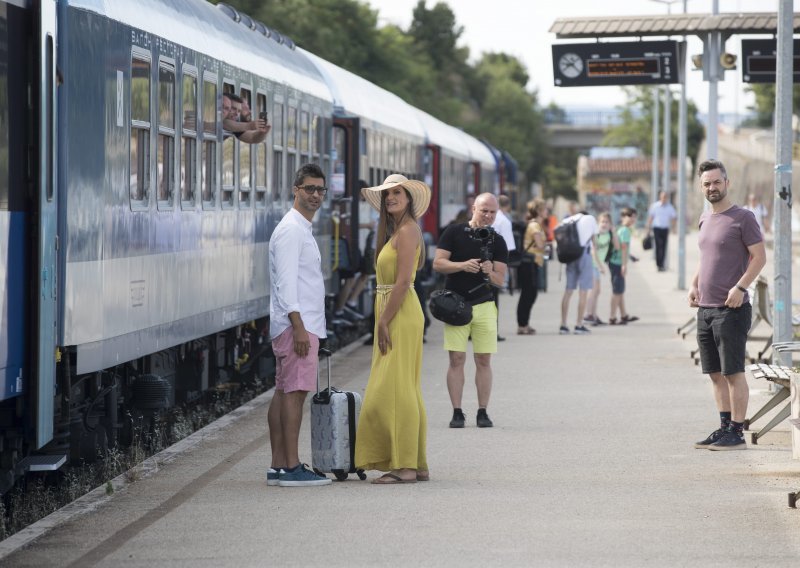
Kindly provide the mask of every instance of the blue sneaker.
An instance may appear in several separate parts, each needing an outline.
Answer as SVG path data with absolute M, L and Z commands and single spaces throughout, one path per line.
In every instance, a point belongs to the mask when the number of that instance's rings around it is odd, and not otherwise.
M 284 469 L 280 474 L 278 480 L 278 485 L 282 487 L 311 486 L 332 484 L 332 480 L 323 475 L 319 475 L 313 471 L 308 469 L 306 465 L 302 463 L 292 469 Z
M 284 469 L 275 469 L 271 467 L 267 469 L 267 486 L 277 486 L 279 481 L 279 477 L 283 470 Z

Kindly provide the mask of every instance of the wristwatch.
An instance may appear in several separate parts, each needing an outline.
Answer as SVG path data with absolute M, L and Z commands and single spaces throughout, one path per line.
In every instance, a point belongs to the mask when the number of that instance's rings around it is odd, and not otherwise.
M 742 292 L 745 293 L 747 293 L 747 288 L 741 286 L 737 284 L 736 287 L 738 289 Z

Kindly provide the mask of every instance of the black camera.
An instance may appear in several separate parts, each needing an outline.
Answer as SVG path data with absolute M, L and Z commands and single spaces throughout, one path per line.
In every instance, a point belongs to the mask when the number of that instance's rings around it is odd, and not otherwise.
M 490 226 L 482 227 L 472 227 L 466 226 L 465 231 L 470 239 L 479 243 L 480 245 L 480 261 L 482 262 L 493 259 L 493 250 L 494 240 L 496 233 L 494 229 Z
M 476 242 L 480 245 L 480 251 L 479 255 L 481 263 L 493 260 L 493 255 L 494 241 L 496 233 L 494 229 L 490 226 L 482 227 L 472 227 L 466 226 L 465 231 L 470 239 Z M 485 284 L 492 285 L 488 274 L 482 272 L 482 276 Z

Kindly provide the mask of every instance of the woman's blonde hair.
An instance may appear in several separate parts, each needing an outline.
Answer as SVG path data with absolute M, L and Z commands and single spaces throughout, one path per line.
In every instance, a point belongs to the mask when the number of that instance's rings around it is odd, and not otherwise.
M 537 198 L 530 201 L 526 204 L 526 219 L 529 220 L 535 219 L 542 216 L 542 209 L 545 205 L 545 202 L 542 200 Z
M 403 189 L 408 199 L 408 205 L 404 213 L 399 222 L 395 222 L 394 217 L 387 212 L 386 205 L 386 198 L 388 194 L 388 190 L 381 191 L 380 210 L 380 214 L 377 228 L 377 232 L 375 256 L 375 262 L 377 266 L 377 260 L 384 245 L 388 243 L 396 231 L 408 216 L 417 226 L 417 220 L 414 216 L 414 206 L 413 199 L 409 191 L 403 187 Z M 420 234 L 420 239 L 421 251 L 417 269 L 419 269 L 424 265 L 425 259 L 425 247 Z

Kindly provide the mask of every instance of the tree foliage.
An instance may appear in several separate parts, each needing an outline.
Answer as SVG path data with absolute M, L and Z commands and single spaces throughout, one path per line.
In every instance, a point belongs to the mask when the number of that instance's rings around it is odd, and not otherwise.
M 767 84 L 751 84 L 746 87 L 748 91 L 753 93 L 755 97 L 755 104 L 748 109 L 755 111 L 756 115 L 750 125 L 762 128 L 772 128 L 774 121 L 774 117 L 776 97 L 775 83 Z M 793 87 L 793 109 L 800 109 L 800 86 Z
M 528 90 L 529 72 L 519 59 L 504 53 L 485 53 L 476 63 L 470 63 L 470 49 L 459 44 L 463 31 L 450 7 L 442 1 L 428 7 L 426 0 L 419 0 L 413 10 L 411 23 L 407 31 L 393 25 L 378 26 L 377 13 L 361 0 L 225 0 L 231 5 L 291 38 L 297 45 L 363 77 L 396 94 L 411 104 L 508 152 L 516 159 L 527 182 L 554 180 L 568 192 L 573 190 L 575 160 L 569 165 L 550 167 L 547 175 L 546 166 L 551 158 L 547 144 L 542 110 L 539 105 L 536 91 Z
M 627 102 L 622 108 L 622 122 L 617 126 L 611 128 L 604 139 L 603 144 L 609 146 L 630 146 L 639 148 L 647 155 L 652 155 L 652 126 L 654 110 L 653 92 L 652 87 L 638 86 L 625 88 Z M 694 102 L 687 100 L 687 155 L 694 161 L 704 137 L 704 128 L 697 117 L 698 111 Z M 670 113 L 671 111 L 670 144 L 675 154 L 678 142 L 678 129 L 679 99 L 673 96 L 671 100 Z M 659 149 L 663 144 L 664 135 L 663 128 L 663 95 L 660 95 Z

